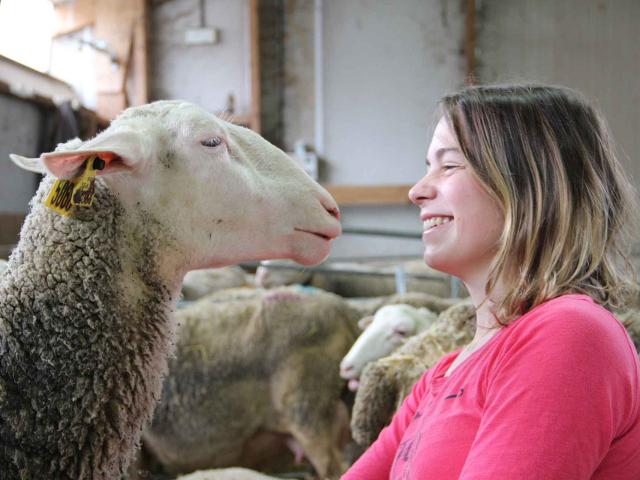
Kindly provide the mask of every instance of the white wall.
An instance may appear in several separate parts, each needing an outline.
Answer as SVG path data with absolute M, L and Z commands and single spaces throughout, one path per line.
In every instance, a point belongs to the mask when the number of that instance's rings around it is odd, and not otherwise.
M 483 0 L 479 21 L 478 50 L 480 79 L 485 82 L 498 82 L 527 80 L 566 85 L 579 90 L 597 104 L 607 119 L 613 134 L 623 154 L 623 161 L 628 171 L 640 182 L 640 51 L 638 47 L 640 12 L 640 0 L 603 1 L 599 0 L 534 0 L 515 2 L 506 2 L 499 0 Z
M 432 122 L 435 103 L 444 93 L 459 87 L 463 76 L 460 49 L 462 42 L 463 19 L 457 9 L 442 12 L 442 1 L 407 0 L 400 2 L 381 0 L 353 0 L 349 1 L 325 1 L 324 6 L 324 34 L 325 154 L 331 165 L 327 182 L 334 184 L 366 185 L 410 183 L 418 179 L 423 173 L 429 126 Z
M 413 183 L 423 174 L 425 156 L 437 98 L 463 85 L 464 0 L 322 0 L 324 144 L 320 146 L 328 166 L 324 182 L 340 185 L 381 185 Z M 524 0 L 517 2 L 482 0 L 478 14 L 477 56 L 480 79 L 487 82 L 531 80 L 563 84 L 579 89 L 599 104 L 610 122 L 614 136 L 629 158 L 623 159 L 628 169 L 640 180 L 640 107 L 640 51 L 637 47 L 640 0 L 599 0 Z M 157 4 L 152 13 L 152 67 L 155 98 L 174 97 L 190 99 L 214 111 L 224 108 L 227 94 L 233 90 L 241 109 L 249 102 L 248 79 L 247 0 L 206 0 L 207 24 L 220 28 L 222 43 L 208 47 L 181 47 L 182 32 L 189 26 L 198 25 L 197 0 L 175 0 Z M 285 66 L 284 145 L 289 150 L 298 139 L 314 144 L 314 0 L 285 0 Z M 421 231 L 415 206 L 372 208 L 343 208 L 343 226 Z M 420 242 L 344 236 L 336 242 L 333 256 L 416 254 L 422 250 Z
M 327 181 L 336 184 L 380 184 L 411 183 L 420 176 L 435 101 L 444 94 L 459 87 L 463 80 L 462 47 L 464 14 L 462 2 L 426 1 L 324 0 L 324 66 L 325 154 L 330 166 Z M 636 0 L 605 2 L 598 0 L 533 0 L 514 2 L 482 0 L 477 20 L 477 55 L 479 79 L 484 82 L 534 81 L 567 85 L 580 90 L 601 109 L 609 123 L 627 171 L 640 183 L 640 50 L 637 45 L 640 2 Z M 345 226 L 368 226 L 393 229 L 419 229 L 415 208 L 387 207 L 383 209 L 349 208 L 343 212 Z M 384 253 L 397 254 L 414 250 L 403 241 L 345 238 L 337 241 L 334 256 Z
M 211 45 L 184 45 L 184 35 L 187 29 L 199 26 L 199 0 L 175 0 L 157 4 L 151 11 L 151 81 L 153 99 L 182 99 L 194 102 L 213 112 L 225 110 L 228 94 L 235 96 L 236 114 L 246 114 L 250 108 L 250 59 L 248 21 L 248 0 L 205 0 L 205 26 L 217 28 L 220 35 L 219 43 Z
M 324 153 L 329 166 L 326 182 L 341 185 L 379 185 L 412 184 L 425 173 L 424 161 L 435 116 L 436 101 L 445 93 L 460 88 L 464 76 L 462 50 L 464 20 L 457 2 L 434 0 L 405 0 L 399 3 L 382 0 L 355 0 L 345 1 L 325 0 L 323 11 L 324 63 L 324 124 L 325 138 Z M 373 208 L 352 207 L 343 209 L 343 226 L 421 232 L 421 226 L 415 206 Z M 395 240 L 377 237 L 344 236 L 335 243 L 333 256 L 419 255 L 423 248 L 420 240 Z

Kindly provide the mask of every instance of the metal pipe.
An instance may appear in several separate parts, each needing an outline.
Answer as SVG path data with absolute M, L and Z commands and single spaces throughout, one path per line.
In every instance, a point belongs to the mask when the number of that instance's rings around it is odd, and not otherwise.
M 396 277 L 396 271 L 389 272 L 355 270 L 346 268 L 335 268 L 318 266 L 312 267 L 308 267 L 295 264 L 269 264 L 267 268 L 277 270 L 290 270 L 314 273 L 326 273 L 330 275 L 344 274 L 365 276 L 386 277 Z M 418 273 L 410 273 L 404 272 L 404 277 L 411 278 L 443 281 L 448 281 L 448 277 Z M 242 263 L 240 266 L 247 269 L 252 269 L 261 265 L 258 263 Z
M 422 234 L 416 232 L 398 231 L 380 230 L 376 229 L 360 228 L 355 228 L 347 227 L 342 229 L 343 234 L 364 235 L 375 236 L 392 237 L 397 238 L 420 239 L 422 238 Z

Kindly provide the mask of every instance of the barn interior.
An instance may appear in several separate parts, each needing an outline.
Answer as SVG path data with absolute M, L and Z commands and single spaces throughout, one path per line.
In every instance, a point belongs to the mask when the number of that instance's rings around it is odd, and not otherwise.
M 437 103 L 442 96 L 468 85 L 534 83 L 569 86 L 583 93 L 607 119 L 621 162 L 637 192 L 640 179 L 640 51 L 635 44 L 640 33 L 640 3 L 636 0 L 514 0 L 109 0 L 1 0 L 0 11 L 0 260 L 8 260 L 20 239 L 20 232 L 43 175 L 15 167 L 8 155 L 37 157 L 76 137 L 87 141 L 106 129 L 125 109 L 160 100 L 186 100 L 229 122 L 252 130 L 280 149 L 332 195 L 339 207 L 342 234 L 331 242 L 331 254 L 319 265 L 303 265 L 282 258 L 245 260 L 230 266 L 187 273 L 177 307 L 186 325 L 196 322 L 204 298 L 226 325 L 230 319 L 225 303 L 249 302 L 241 311 L 261 312 L 261 304 L 328 292 L 357 312 L 355 320 L 343 311 L 345 323 L 373 316 L 384 305 L 403 303 L 430 310 L 436 317 L 456 306 L 467 320 L 466 286 L 455 278 L 424 265 L 423 224 L 407 192 L 426 173 L 425 155 L 438 118 Z M 319 478 L 319 470 L 329 478 L 338 478 L 379 432 L 354 435 L 352 419 L 354 404 L 361 409 L 352 378 L 340 374 L 340 362 L 357 337 L 353 336 L 324 366 L 336 379 L 325 388 L 338 388 L 335 401 L 344 400 L 347 429 L 330 441 L 341 459 L 319 460 L 334 452 L 310 453 L 307 444 L 285 426 L 238 426 L 227 418 L 251 417 L 252 407 L 229 395 L 205 405 L 228 413 L 216 428 L 197 416 L 176 418 L 194 438 L 169 453 L 157 454 L 173 444 L 159 434 L 139 448 L 125 477 L 133 479 L 216 479 Z M 215 368 L 195 374 L 174 359 L 169 376 L 182 374 L 192 382 L 211 382 L 211 391 L 241 389 L 219 378 L 244 380 L 247 374 Z M 215 363 L 195 335 L 177 348 L 187 365 Z M 470 339 L 465 321 L 460 320 L 460 334 L 430 335 L 440 353 L 457 348 Z M 636 232 L 631 246 L 633 264 L 640 268 L 640 232 Z M 242 448 L 226 447 L 224 436 L 243 436 Z M 626 324 L 638 348 L 640 319 Z M 324 396 L 322 382 L 311 382 L 309 398 Z M 208 442 L 218 448 L 218 452 L 189 455 Z M 314 350 L 298 364 L 317 364 Z M 425 359 L 404 372 L 430 367 Z M 270 395 L 264 385 L 250 395 Z M 403 337 L 392 348 L 409 345 Z M 368 361 L 391 354 L 387 349 Z M 278 343 L 285 350 L 299 347 Z

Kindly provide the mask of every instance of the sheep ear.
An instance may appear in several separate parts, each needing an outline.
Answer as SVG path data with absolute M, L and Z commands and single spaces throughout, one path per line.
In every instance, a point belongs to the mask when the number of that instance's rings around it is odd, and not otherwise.
M 58 178 L 66 179 L 75 177 L 79 174 L 83 164 L 86 159 L 93 156 L 97 157 L 104 161 L 104 167 L 96 172 L 101 175 L 122 171 L 129 170 L 131 166 L 126 160 L 117 153 L 113 151 L 97 150 L 78 150 L 67 152 L 58 152 L 46 153 L 41 156 L 42 161 L 47 171 Z
M 46 173 L 46 169 L 43 162 L 42 162 L 41 158 L 29 158 L 14 154 L 9 154 L 11 160 L 19 167 L 25 170 L 37 173 L 44 174 Z
M 142 149 L 145 143 L 143 138 L 136 132 L 119 130 L 111 131 L 107 129 L 95 138 L 86 142 L 75 140 L 59 146 L 56 151 L 42 154 L 39 159 L 28 159 L 14 155 L 10 156 L 19 167 L 40 173 L 48 172 L 58 178 L 68 179 L 78 175 L 85 160 L 93 155 L 104 161 L 104 168 L 98 171 L 98 175 L 102 175 L 135 169 L 144 157 Z
M 372 322 L 373 320 L 373 316 L 367 316 L 365 317 L 364 317 L 358 321 L 358 326 L 361 330 L 365 330 Z

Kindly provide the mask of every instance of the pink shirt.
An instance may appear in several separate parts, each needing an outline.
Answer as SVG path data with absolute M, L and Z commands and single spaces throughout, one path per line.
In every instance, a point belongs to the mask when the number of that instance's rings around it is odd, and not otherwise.
M 446 378 L 444 374 L 459 352 L 448 354 L 423 375 L 388 427 L 383 430 L 378 439 L 341 479 L 344 480 L 490 480 L 534 479 L 539 480 L 640 480 L 640 362 L 632 342 L 621 324 L 606 310 L 584 295 L 565 295 L 540 305 L 499 331 L 481 348 L 472 354 Z

